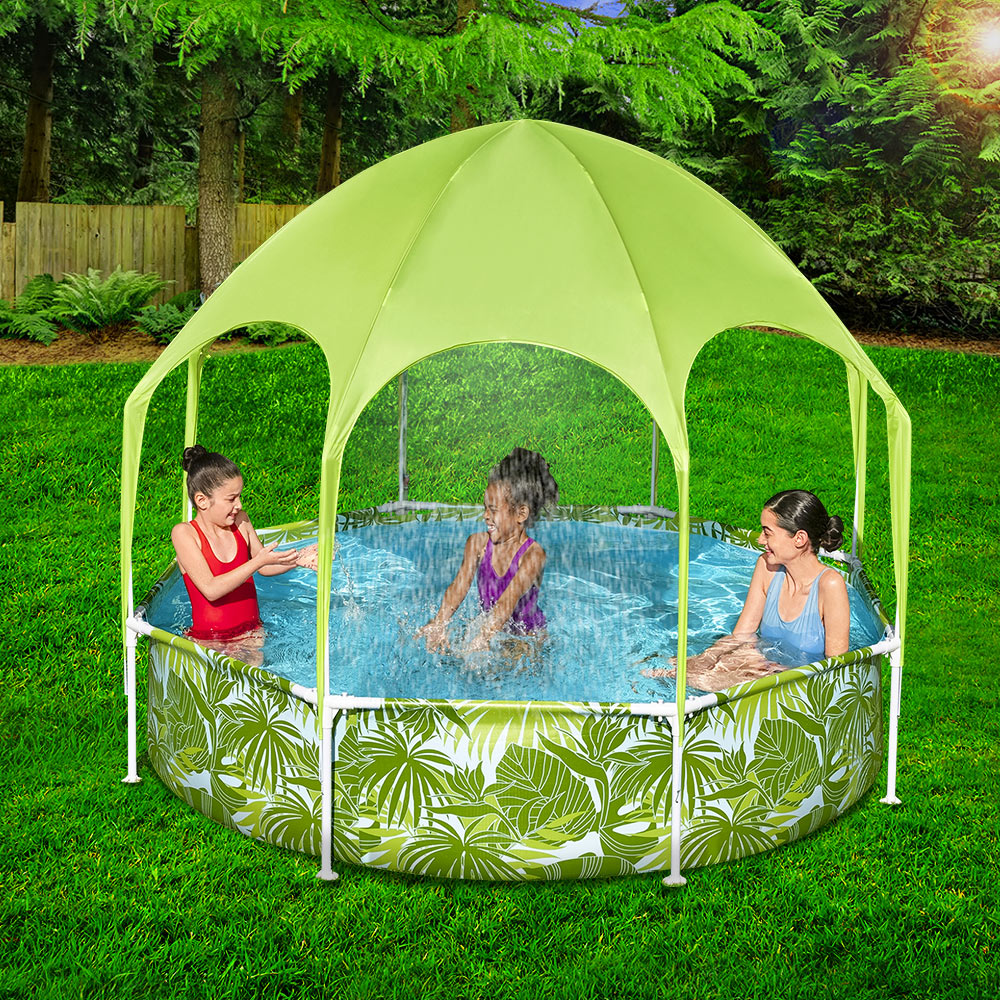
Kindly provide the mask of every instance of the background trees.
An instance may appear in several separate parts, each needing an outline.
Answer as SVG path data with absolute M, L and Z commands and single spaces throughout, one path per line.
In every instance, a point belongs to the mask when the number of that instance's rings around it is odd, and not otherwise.
M 518 116 L 546 117 L 605 132 L 671 157 L 721 190 L 771 233 L 849 322 L 862 326 L 996 331 L 999 323 L 997 225 L 1000 166 L 1000 11 L 985 0 L 916 6 L 901 0 L 630 1 L 615 18 L 540 0 L 264 0 L 175 0 L 99 5 L 83 0 L 11 0 L 0 16 L 0 149 L 0 195 L 10 220 L 16 199 L 88 202 L 180 202 L 200 221 L 204 290 L 226 277 L 231 207 L 236 200 L 306 202 L 383 157 L 456 128 Z

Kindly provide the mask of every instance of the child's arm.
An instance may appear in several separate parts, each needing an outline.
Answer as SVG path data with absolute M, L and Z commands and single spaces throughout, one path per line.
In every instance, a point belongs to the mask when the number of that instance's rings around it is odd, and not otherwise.
M 298 551 L 287 551 L 273 554 L 280 559 L 262 565 L 257 571 L 263 576 L 274 576 L 283 574 L 296 567 L 298 563 Z M 259 539 L 248 517 L 243 512 L 242 517 L 237 523 L 240 531 L 245 524 L 247 531 L 249 552 L 252 559 L 266 549 Z M 269 550 L 273 550 L 278 543 L 276 542 L 266 547 Z
M 210 601 L 218 600 L 238 587 L 264 566 L 287 564 L 290 553 L 273 552 L 276 542 L 262 548 L 244 564 L 218 576 L 213 575 L 201 550 L 200 542 L 194 529 L 186 522 L 173 526 L 171 537 L 181 571 L 188 575 L 201 594 Z
M 486 542 L 486 532 L 481 532 L 469 536 L 466 543 L 462 563 L 453 581 L 446 590 L 439 609 L 434 618 L 415 633 L 413 638 L 425 638 L 428 650 L 433 651 L 447 646 L 446 627 L 451 618 L 466 596 L 484 551 Z
M 490 612 L 479 634 L 468 646 L 469 651 L 486 650 L 493 636 L 500 631 L 511 617 L 518 601 L 530 588 L 533 584 L 540 580 L 544 569 L 546 558 L 544 551 L 536 542 L 527 549 L 521 559 L 517 572 Z

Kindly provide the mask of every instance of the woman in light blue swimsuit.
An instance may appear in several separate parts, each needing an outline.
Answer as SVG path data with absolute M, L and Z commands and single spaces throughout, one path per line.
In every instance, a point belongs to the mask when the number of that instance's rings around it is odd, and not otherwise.
M 761 515 L 761 543 L 765 548 L 754 569 L 745 604 L 732 634 L 716 642 L 709 650 L 686 661 L 688 682 L 704 690 L 717 690 L 782 668 L 764 657 L 757 647 L 759 627 L 761 638 L 793 647 L 813 660 L 839 655 L 849 649 L 850 612 L 846 584 L 840 574 L 825 567 L 817 558 L 820 547 L 833 552 L 843 540 L 843 523 L 839 517 L 831 517 L 814 494 L 799 489 L 779 492 L 767 501 Z M 665 676 L 668 671 L 646 670 L 645 676 Z

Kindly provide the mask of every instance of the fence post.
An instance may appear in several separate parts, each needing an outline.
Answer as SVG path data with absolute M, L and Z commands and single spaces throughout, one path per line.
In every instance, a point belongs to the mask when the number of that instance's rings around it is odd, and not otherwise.
M 15 284 L 16 280 L 15 255 L 15 248 L 16 232 L 15 223 L 6 223 L 2 221 L 3 217 L 4 202 L 0 201 L 0 298 L 13 302 L 16 295 Z

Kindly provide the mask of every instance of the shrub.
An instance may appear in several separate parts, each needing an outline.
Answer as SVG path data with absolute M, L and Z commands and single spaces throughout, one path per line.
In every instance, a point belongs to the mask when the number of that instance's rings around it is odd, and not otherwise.
M 271 347 L 290 341 L 298 341 L 304 339 L 303 334 L 296 328 L 284 323 L 269 321 L 262 321 L 231 329 L 220 336 L 218 340 L 230 340 L 236 337 L 244 337 L 252 343 L 259 343 Z
M 140 308 L 155 294 L 169 283 L 156 274 L 142 274 L 117 268 L 105 279 L 101 279 L 99 270 L 91 268 L 85 274 L 67 274 L 55 289 L 51 311 L 52 317 L 77 332 L 94 334 L 99 329 L 132 320 Z
M 249 324 L 242 331 L 249 341 L 255 343 L 262 343 L 270 347 L 286 342 L 304 339 L 302 333 L 294 327 L 278 322 L 260 322 Z
M 40 313 L 20 313 L 12 311 L 7 320 L 0 313 L 0 326 L 3 326 L 2 335 L 12 337 L 21 337 L 31 339 L 49 345 L 58 336 L 55 324 Z
M 200 292 L 197 288 L 181 292 L 169 299 L 165 304 L 173 306 L 182 311 L 191 306 L 196 310 L 200 305 Z
M 181 308 L 174 304 L 180 295 L 160 306 L 146 306 L 139 310 L 135 321 L 138 328 L 150 336 L 159 344 L 168 344 L 193 315 L 196 310 L 195 305 L 191 304 Z
M 51 308 L 58 284 L 53 278 L 51 274 L 45 273 L 36 276 L 31 279 L 17 298 L 13 307 L 15 312 L 22 314 L 42 312 Z

